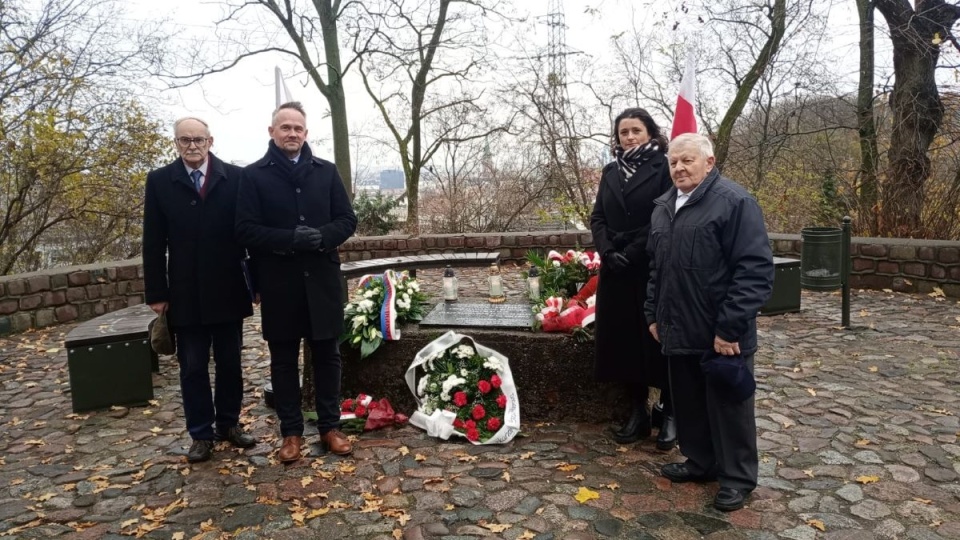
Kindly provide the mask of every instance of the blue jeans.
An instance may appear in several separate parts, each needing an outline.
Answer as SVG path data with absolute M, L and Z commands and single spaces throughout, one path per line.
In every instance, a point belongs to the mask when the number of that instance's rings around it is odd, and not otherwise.
M 242 340 L 242 321 L 221 324 L 188 326 L 174 329 L 177 343 L 177 356 L 180 368 L 180 384 L 188 432 L 194 440 L 214 440 L 214 427 L 223 432 L 238 424 L 243 390 L 240 352 Z M 212 345 L 215 365 L 215 391 L 211 390 L 209 367 L 211 345 Z
M 270 365 L 275 407 L 280 423 L 281 437 L 303 436 L 304 424 L 301 406 L 300 374 L 298 361 L 300 345 L 299 341 L 273 341 L 267 342 L 271 355 Z M 318 428 L 319 432 L 323 434 L 339 427 L 340 411 L 341 357 L 337 338 L 322 340 L 308 340 L 311 350 Z

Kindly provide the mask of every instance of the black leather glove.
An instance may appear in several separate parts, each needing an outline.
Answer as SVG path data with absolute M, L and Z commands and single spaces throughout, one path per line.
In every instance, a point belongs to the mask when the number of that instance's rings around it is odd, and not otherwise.
M 316 251 L 322 249 L 323 243 L 323 237 L 321 232 L 317 229 L 306 226 L 300 225 L 294 231 L 293 249 L 301 251 Z
M 629 259 L 627 258 L 625 254 L 619 251 L 612 251 L 607 254 L 604 261 L 608 268 L 615 273 L 619 273 L 624 271 L 629 267 L 630 263 Z

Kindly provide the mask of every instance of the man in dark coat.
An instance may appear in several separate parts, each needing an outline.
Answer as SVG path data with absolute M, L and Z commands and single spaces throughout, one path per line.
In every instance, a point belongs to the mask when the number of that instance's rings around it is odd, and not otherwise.
M 713 146 L 705 136 L 687 133 L 672 140 L 668 156 L 671 176 L 677 189 L 672 189 L 655 201 L 648 248 L 652 261 L 645 312 L 651 333 L 658 339 L 668 360 L 670 383 L 674 398 L 680 451 L 688 460 L 663 466 L 661 473 L 674 482 L 718 480 L 720 487 L 713 505 L 724 512 L 739 509 L 757 484 L 758 462 L 753 394 L 739 402 L 721 380 L 706 376 L 701 365 L 713 355 L 736 358 L 751 374 L 757 344 L 756 315 L 772 292 L 774 265 L 762 213 L 756 200 L 741 186 L 721 176 L 714 166 Z
M 261 298 L 263 336 L 271 352 L 271 379 L 283 442 L 277 457 L 284 463 L 299 460 L 304 426 L 302 413 L 298 360 L 300 339 L 306 339 L 311 349 L 319 430 L 322 444 L 327 450 L 339 455 L 351 454 L 352 447 L 344 434 L 338 430 L 341 365 L 338 339 L 343 329 L 343 296 L 337 248 L 355 232 L 357 221 L 346 191 L 334 164 L 314 156 L 306 140 L 305 112 L 298 102 L 282 104 L 274 113 L 266 156 L 246 168 L 238 199 L 237 232 L 239 239 L 251 252 L 255 278 Z
M 175 144 L 180 156 L 173 163 L 148 173 L 146 185 L 143 233 L 143 260 L 146 303 L 159 314 L 164 313 L 177 341 L 181 388 L 188 431 L 193 440 L 187 456 L 190 462 L 210 460 L 215 439 L 229 440 L 236 447 L 247 448 L 255 446 L 255 439 L 241 430 L 239 420 L 243 389 L 240 356 L 243 318 L 252 314 L 251 298 L 242 269 L 244 251 L 235 239 L 234 228 L 237 194 L 242 170 L 238 167 L 225 163 L 208 151 L 213 141 L 206 123 L 196 118 L 183 118 L 174 124 Z M 211 392 L 208 367 L 212 344 L 215 364 L 215 393 Z

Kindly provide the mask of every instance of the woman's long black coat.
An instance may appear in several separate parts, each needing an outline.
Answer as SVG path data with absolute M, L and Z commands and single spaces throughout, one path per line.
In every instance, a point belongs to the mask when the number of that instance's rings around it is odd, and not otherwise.
M 252 305 L 241 267 L 244 251 L 235 238 L 234 225 L 238 189 L 242 170 L 209 154 L 209 168 L 205 198 L 198 194 L 182 160 L 178 158 L 173 162 L 148 174 L 145 191 L 143 237 L 143 259 L 146 303 L 170 302 L 167 314 L 169 324 L 174 328 L 235 322 L 252 314 Z
M 299 170 L 297 175 L 286 173 L 269 152 L 264 158 L 246 167 L 240 189 L 237 211 L 237 235 L 251 253 L 254 280 L 261 297 L 262 331 L 265 340 L 291 341 L 303 338 L 318 340 L 340 337 L 343 327 L 343 296 L 337 247 L 347 240 L 356 230 L 357 219 L 335 165 L 323 159 L 301 155 L 301 161 L 296 168 L 309 167 L 308 171 Z M 323 233 L 324 250 L 315 252 L 296 251 L 292 249 L 294 230 L 299 224 L 317 228 Z
M 622 174 L 614 162 L 604 167 L 596 202 L 591 217 L 591 228 L 595 247 L 604 259 L 609 252 L 622 251 L 630 261 L 628 269 L 616 274 L 604 264 L 601 265 L 596 301 L 595 337 L 596 347 L 596 380 L 662 388 L 666 383 L 666 365 L 658 344 L 649 332 L 643 309 L 649 272 L 649 258 L 646 251 L 651 216 L 655 199 L 673 187 L 665 154 L 658 154 L 641 165 L 627 183 L 622 180 Z

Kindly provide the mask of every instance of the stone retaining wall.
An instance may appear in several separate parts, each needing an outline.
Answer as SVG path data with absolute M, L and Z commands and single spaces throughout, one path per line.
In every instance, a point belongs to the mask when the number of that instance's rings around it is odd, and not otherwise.
M 139 258 L 126 261 L 54 269 L 28 274 L 0 277 L 0 335 L 91 317 L 143 302 L 142 270 Z M 853 238 L 852 243 L 852 288 L 889 289 L 901 292 L 931 293 L 936 286 L 948 297 L 960 298 L 960 242 L 877 238 Z M 590 232 L 557 231 L 492 234 L 365 237 L 353 238 L 341 247 L 342 260 L 351 261 L 405 255 L 467 251 L 499 251 L 503 261 L 522 262 L 529 250 L 585 248 L 593 246 Z M 801 235 L 771 234 L 774 252 L 778 256 L 800 258 Z
M 851 241 L 851 288 L 858 289 L 891 290 L 910 293 L 932 293 L 935 287 L 941 289 L 947 297 L 960 298 L 960 242 L 949 241 L 854 237 Z M 778 256 L 800 258 L 802 243 L 800 235 L 770 234 L 774 251 Z
M 102 314 L 142 303 L 144 290 L 142 267 L 139 259 L 81 266 L 56 268 L 32 273 L 0 277 L 0 335 L 80 320 L 89 319 Z

